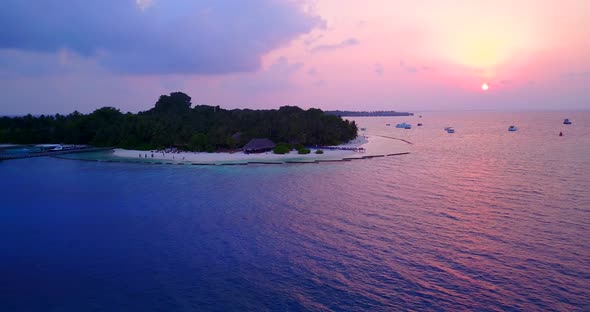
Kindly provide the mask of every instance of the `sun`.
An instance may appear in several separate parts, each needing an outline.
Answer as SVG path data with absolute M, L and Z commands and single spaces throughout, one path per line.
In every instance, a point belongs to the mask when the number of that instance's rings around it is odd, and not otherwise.
M 487 83 L 483 83 L 481 87 L 481 88 L 483 91 L 487 91 L 489 89 L 489 85 Z

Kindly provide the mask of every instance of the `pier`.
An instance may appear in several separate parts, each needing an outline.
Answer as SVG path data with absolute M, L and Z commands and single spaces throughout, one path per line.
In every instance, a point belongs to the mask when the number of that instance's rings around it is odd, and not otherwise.
M 105 148 L 106 147 L 82 147 L 84 148 L 65 149 L 67 150 L 49 151 L 37 152 L 18 154 L 0 154 L 0 161 L 3 160 L 22 159 L 24 158 L 43 157 L 60 155 L 76 153 L 92 152 L 105 151 L 113 149 L 109 147 Z

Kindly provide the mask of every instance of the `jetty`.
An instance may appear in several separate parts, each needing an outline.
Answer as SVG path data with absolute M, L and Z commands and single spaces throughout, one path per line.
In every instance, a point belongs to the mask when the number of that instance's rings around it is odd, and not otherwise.
M 21 159 L 26 158 L 54 156 L 60 155 L 77 153 L 94 152 L 111 150 L 113 148 L 107 147 L 80 147 L 78 148 L 66 149 L 62 150 L 50 151 L 35 152 L 14 154 L 6 154 L 0 153 L 0 161 L 3 160 Z

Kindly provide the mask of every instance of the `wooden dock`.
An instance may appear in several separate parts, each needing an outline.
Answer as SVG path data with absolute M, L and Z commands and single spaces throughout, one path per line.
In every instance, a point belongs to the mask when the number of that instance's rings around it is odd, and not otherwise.
M 80 148 L 64 150 L 54 151 L 37 152 L 31 153 L 7 155 L 9 154 L 0 154 L 0 161 L 3 160 L 21 159 L 26 158 L 40 157 L 55 156 L 60 155 L 77 153 L 94 152 L 111 150 L 113 148 L 91 147 L 86 147 L 84 148 Z

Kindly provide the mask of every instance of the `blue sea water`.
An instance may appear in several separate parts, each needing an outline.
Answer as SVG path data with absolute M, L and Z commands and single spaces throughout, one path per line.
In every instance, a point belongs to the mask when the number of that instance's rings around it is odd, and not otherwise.
M 423 113 L 424 117 L 355 118 L 368 134 L 402 138 L 412 142 L 409 155 L 336 163 L 293 165 L 206 166 L 155 165 L 93 162 L 48 158 L 33 158 L 0 162 L 0 311 L 405 311 L 409 310 L 458 311 L 589 311 L 590 303 L 590 113 L 479 113 Z M 386 128 L 385 123 L 412 122 L 413 130 Z M 562 118 L 571 118 L 573 126 L 561 125 Z M 453 126 L 457 133 L 449 134 L 441 129 Z M 520 128 L 516 133 L 506 131 L 511 124 Z

